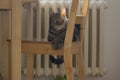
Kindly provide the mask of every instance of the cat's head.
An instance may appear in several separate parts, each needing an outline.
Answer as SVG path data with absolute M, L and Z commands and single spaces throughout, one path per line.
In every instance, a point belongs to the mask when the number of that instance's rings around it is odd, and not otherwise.
M 49 17 L 50 27 L 54 28 L 52 27 L 54 27 L 58 28 L 64 26 L 64 25 L 66 18 L 66 11 L 64 7 L 61 11 L 61 9 L 57 9 L 57 12 L 54 12 L 51 8 L 49 11 L 50 19 Z

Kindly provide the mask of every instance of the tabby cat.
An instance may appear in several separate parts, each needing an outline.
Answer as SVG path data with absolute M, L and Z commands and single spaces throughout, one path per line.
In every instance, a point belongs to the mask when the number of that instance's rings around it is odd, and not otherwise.
M 48 41 L 51 42 L 52 42 L 52 47 L 56 50 L 62 48 L 62 47 L 64 43 L 65 36 L 68 22 L 68 19 L 66 17 L 66 12 L 65 8 L 62 10 L 58 9 L 56 13 L 51 9 L 50 8 L 49 15 L 50 15 L 49 20 L 49 28 Z M 53 63 L 58 65 L 63 63 L 64 62 L 63 57 L 64 56 L 60 56 L 56 59 L 52 56 L 50 54 L 50 59 Z M 73 37 L 73 41 L 78 41 L 79 39 L 80 28 L 79 25 L 76 25 L 74 31 Z

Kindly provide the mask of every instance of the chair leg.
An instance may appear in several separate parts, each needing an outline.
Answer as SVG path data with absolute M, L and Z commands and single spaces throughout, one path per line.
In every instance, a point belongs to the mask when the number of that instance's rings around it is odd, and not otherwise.
M 6 41 L 8 37 L 9 33 L 9 29 L 8 31 L 9 25 L 9 11 L 2 11 L 2 13 L 1 18 L 2 18 L 1 22 L 2 26 L 2 31 L 1 29 L 2 33 L 2 39 L 1 37 L 2 41 L 0 44 L 2 44 L 2 60 L 1 58 L 2 62 L 2 67 L 1 65 L 2 69 L 2 75 L 1 73 L 2 79 L 0 77 L 0 80 L 9 80 L 10 79 L 9 68 L 10 67 L 9 64 L 9 56 L 8 51 L 9 53 L 8 48 L 8 42 Z
M 69 55 L 67 55 L 67 52 L 70 52 L 68 50 L 64 55 L 64 62 L 66 74 L 67 80 L 74 80 L 74 75 L 72 65 L 72 55 L 69 53 Z
M 78 76 L 80 80 L 85 80 L 85 72 L 84 68 L 83 55 L 82 51 L 77 54 L 76 55 L 76 60 L 78 71 Z

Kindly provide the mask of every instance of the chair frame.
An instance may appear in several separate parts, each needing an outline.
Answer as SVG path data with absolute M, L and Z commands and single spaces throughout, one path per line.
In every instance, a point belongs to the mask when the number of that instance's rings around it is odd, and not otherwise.
M 22 15 L 21 17 L 22 11 L 22 2 L 28 2 L 37 1 L 35 0 L 4 0 L 0 1 L 0 9 L 4 10 L 1 15 L 2 15 L 2 51 L 3 55 L 2 60 L 2 72 L 3 80 L 21 80 L 21 52 L 24 52 L 27 56 L 27 80 L 32 80 L 33 78 L 33 62 L 34 58 L 33 55 L 37 53 L 38 54 L 43 54 L 41 53 L 52 55 L 62 55 L 64 56 L 64 60 L 65 68 L 66 72 L 67 80 L 74 80 L 74 77 L 72 65 L 72 54 L 73 52 L 77 55 L 76 58 L 77 63 L 78 71 L 79 78 L 81 78 L 81 80 L 85 80 L 85 75 L 83 57 L 83 47 L 84 35 L 85 25 L 87 13 L 89 0 L 84 0 L 83 6 L 82 9 L 81 14 L 80 16 L 76 16 L 79 0 L 72 0 L 71 8 L 70 11 L 69 20 L 66 33 L 64 45 L 62 49 L 58 50 L 56 50 L 52 49 L 52 47 L 51 43 L 47 42 L 26 41 L 21 41 L 21 37 Z M 74 29 L 74 24 L 79 24 L 81 25 L 80 32 L 80 41 L 76 42 L 72 42 L 72 37 Z M 9 23 L 9 11 L 12 11 L 12 19 L 11 21 L 12 25 L 12 29 L 11 40 L 7 40 L 8 38 L 9 32 L 8 26 L 10 25 L 5 23 Z M 10 55 L 10 62 L 11 63 L 8 63 L 9 59 L 8 57 L 9 57 L 8 53 L 9 51 L 11 52 Z M 10 68 L 9 70 L 8 68 L 9 64 L 10 64 Z M 9 48 L 10 46 L 10 50 Z

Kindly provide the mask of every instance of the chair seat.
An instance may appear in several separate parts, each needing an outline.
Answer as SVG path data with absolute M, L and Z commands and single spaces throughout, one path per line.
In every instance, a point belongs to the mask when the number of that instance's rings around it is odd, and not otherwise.
M 22 52 L 24 52 L 26 54 L 31 54 L 29 53 L 34 54 L 45 54 L 58 55 L 63 55 L 64 50 L 63 46 L 61 49 L 55 50 L 52 48 L 52 44 L 50 42 L 36 41 L 22 41 Z M 80 41 L 77 42 L 73 42 L 72 45 L 72 53 L 78 53 L 79 52 L 78 47 L 81 45 L 77 43 L 80 43 Z

